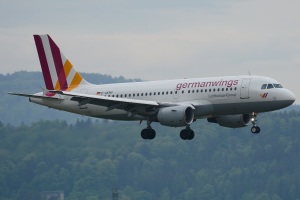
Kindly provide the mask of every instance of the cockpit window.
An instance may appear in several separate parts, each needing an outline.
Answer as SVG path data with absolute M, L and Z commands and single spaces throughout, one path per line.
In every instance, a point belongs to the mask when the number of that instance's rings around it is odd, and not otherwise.
M 278 84 L 273 84 L 275 88 L 283 88 L 282 85 Z
M 273 84 L 268 84 L 267 89 L 269 89 L 274 88 Z
M 263 84 L 261 87 L 261 89 L 265 89 L 278 88 L 283 88 L 281 84 Z

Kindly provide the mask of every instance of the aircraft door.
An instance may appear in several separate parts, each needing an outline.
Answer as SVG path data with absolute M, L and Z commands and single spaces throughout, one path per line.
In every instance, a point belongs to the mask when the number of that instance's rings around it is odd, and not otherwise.
M 240 98 L 243 99 L 248 99 L 250 98 L 249 93 L 250 84 L 251 80 L 252 79 L 248 78 L 246 79 L 242 79 L 241 90 L 240 92 L 241 96 Z

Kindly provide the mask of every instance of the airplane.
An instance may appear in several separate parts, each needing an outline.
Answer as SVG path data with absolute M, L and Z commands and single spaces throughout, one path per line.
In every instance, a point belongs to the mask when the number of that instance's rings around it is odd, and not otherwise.
M 269 77 L 247 75 L 169 80 L 121 83 L 97 85 L 87 82 L 62 53 L 58 47 L 49 35 L 34 35 L 35 42 L 43 75 L 46 88 L 41 92 L 33 94 L 27 94 L 10 92 L 7 94 L 29 97 L 29 101 L 38 104 L 52 108 L 82 115 L 112 120 L 135 121 L 146 121 L 148 126 L 141 131 L 141 138 L 150 140 L 156 138 L 156 132 L 151 126 L 151 122 L 157 122 L 164 126 L 175 127 L 186 127 L 180 131 L 180 138 L 184 140 L 192 140 L 195 134 L 191 127 L 192 123 L 197 120 L 204 119 L 211 123 L 216 123 L 223 127 L 238 128 L 252 124 L 251 132 L 255 134 L 260 133 L 260 128 L 257 124 L 257 117 L 259 113 L 272 111 L 284 108 L 294 103 L 296 97 L 290 90 L 283 88 L 279 82 Z

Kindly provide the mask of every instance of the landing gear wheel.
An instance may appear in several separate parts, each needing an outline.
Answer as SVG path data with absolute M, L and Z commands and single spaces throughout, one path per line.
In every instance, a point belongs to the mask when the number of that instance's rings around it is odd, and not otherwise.
M 154 129 L 151 129 L 153 128 L 149 125 L 153 122 L 148 119 L 147 120 L 147 128 L 143 129 L 141 132 L 141 136 L 143 139 L 147 139 L 151 140 L 155 138 L 156 137 L 156 133 Z
M 255 134 L 258 134 L 260 131 L 260 127 L 256 126 L 254 126 L 251 128 L 251 132 Z
M 152 140 L 153 139 L 156 137 L 156 133 L 154 129 L 150 129 L 149 133 L 150 132 L 148 139 Z
M 151 128 L 145 128 L 147 129 L 143 129 L 141 132 L 141 137 L 144 139 L 149 139 L 151 140 L 155 138 L 156 134 L 155 130 Z
M 143 139 L 147 139 L 148 137 L 147 138 L 148 134 L 148 129 L 143 129 L 141 132 L 141 136 Z
M 189 138 L 187 139 L 192 140 L 194 138 L 195 134 L 193 130 L 190 130 L 189 133 Z
M 183 140 L 191 140 L 193 139 L 195 135 L 193 130 L 189 128 L 190 129 L 185 129 L 181 130 L 180 134 L 180 138 Z
M 184 130 L 181 130 L 180 134 L 180 138 L 183 140 L 185 140 L 189 137 L 186 135 L 188 135 L 187 131 L 188 132 L 186 129 L 182 129 Z

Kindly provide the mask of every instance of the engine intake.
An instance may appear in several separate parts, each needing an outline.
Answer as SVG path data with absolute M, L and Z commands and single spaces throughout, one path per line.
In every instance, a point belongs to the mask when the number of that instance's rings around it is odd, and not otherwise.
M 220 126 L 232 128 L 238 128 L 248 126 L 251 120 L 250 114 L 242 114 L 240 115 L 224 115 L 211 118 L 208 118 L 207 121 L 213 123 L 218 123 Z
M 162 108 L 160 109 L 157 115 L 157 118 L 160 124 L 167 126 L 176 127 L 186 126 L 191 124 L 193 122 L 194 118 L 194 110 L 192 107 L 188 106 L 171 106 L 173 107 L 168 107 Z

